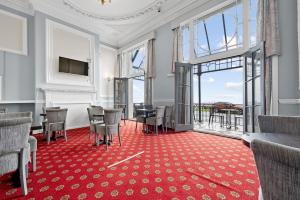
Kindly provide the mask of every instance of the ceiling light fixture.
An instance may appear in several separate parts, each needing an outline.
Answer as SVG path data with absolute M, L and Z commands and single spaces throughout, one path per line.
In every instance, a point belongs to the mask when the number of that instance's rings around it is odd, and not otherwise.
M 106 5 L 112 2 L 110 1 L 112 0 L 99 0 L 97 1 L 103 5 Z

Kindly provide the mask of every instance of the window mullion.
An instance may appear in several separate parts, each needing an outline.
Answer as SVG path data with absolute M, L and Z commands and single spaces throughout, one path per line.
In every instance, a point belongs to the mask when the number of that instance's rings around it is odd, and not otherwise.
M 210 56 L 212 54 L 209 40 L 208 33 L 206 25 L 206 23 L 203 19 L 203 23 L 206 36 L 207 43 Z
M 224 13 L 222 13 L 222 20 L 223 24 L 224 36 L 226 48 L 226 51 L 228 51 L 228 41 L 226 28 L 225 19 Z

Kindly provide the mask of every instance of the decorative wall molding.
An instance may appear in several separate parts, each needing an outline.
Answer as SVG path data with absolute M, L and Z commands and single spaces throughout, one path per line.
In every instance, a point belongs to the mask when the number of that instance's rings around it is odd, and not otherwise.
M 84 89 L 74 88 L 70 89 L 72 88 L 67 88 L 56 86 L 58 87 L 42 87 L 37 89 L 44 91 L 45 92 L 56 92 L 73 93 L 96 93 L 96 90 L 92 89 Z
M 46 68 L 46 82 L 52 84 L 58 84 L 78 86 L 87 86 L 94 87 L 95 73 L 94 74 L 95 68 L 95 40 L 93 36 L 89 34 L 70 27 L 64 25 L 47 19 L 46 22 L 46 64 L 45 62 Z M 55 55 L 54 48 L 55 39 L 54 36 L 54 31 L 61 30 L 68 34 L 74 34 L 74 36 L 84 38 L 89 44 L 89 53 L 88 51 L 89 57 L 85 62 L 89 61 L 89 76 L 87 77 L 77 75 L 69 74 L 63 74 L 56 71 L 55 67 L 55 60 L 54 53 Z M 72 57 L 72 59 L 81 60 L 76 58 Z M 63 55 L 58 55 L 61 56 Z
M 290 105 L 299 105 L 300 103 L 300 99 L 279 99 L 279 103 L 281 104 Z
M 42 91 L 44 91 L 44 96 L 45 104 L 44 106 L 50 107 L 55 106 L 59 106 L 63 108 L 68 108 L 67 121 L 67 127 L 68 129 L 80 127 L 84 127 L 89 125 L 88 117 L 87 112 L 87 107 L 91 106 L 96 99 L 96 94 L 92 92 L 87 92 L 83 93 L 77 90 L 63 90 L 65 89 L 59 90 L 47 89 Z
M 6 101 L 0 101 L 0 104 L 33 104 L 37 102 L 34 100 L 8 100 Z
M 28 51 L 27 24 L 27 18 L 10 12 L 6 11 L 0 9 L 0 18 L 2 19 L 0 23 L 1 26 L 6 28 L 5 32 L 3 33 L 4 37 L 0 39 L 4 39 L 5 41 L 3 46 L 0 46 L 0 50 L 3 51 L 14 53 L 27 56 Z M 18 30 L 19 28 L 20 30 L 19 34 L 17 34 L 16 30 Z M 15 42 L 19 42 L 21 44 L 15 44 Z M 9 23 L 11 24 L 7 24 L 7 21 L 11 22 Z M 11 34 L 11 32 L 15 32 L 15 34 Z M 21 26 L 19 26 L 20 21 L 21 22 Z M 4 43 L 0 41 L 1 45 L 2 44 Z M 17 47 L 20 46 L 19 48 Z
M 64 4 L 73 10 L 80 14 L 94 19 L 106 21 L 125 21 L 135 19 L 149 14 L 153 12 L 156 12 L 164 3 L 168 1 L 169 0 L 155 0 L 154 2 L 142 9 L 137 11 L 134 13 L 122 16 L 114 17 L 108 17 L 99 15 L 95 13 L 92 13 L 78 6 L 70 0 L 64 0 Z
M 106 21 L 106 22 L 99 20 L 93 19 L 83 15 L 76 12 L 68 12 L 69 8 L 63 5 L 65 4 L 61 0 L 59 4 L 55 1 L 49 0 L 31 0 L 35 10 L 42 12 L 54 17 L 62 20 L 69 23 L 80 27 L 88 30 L 99 35 L 102 42 L 109 44 L 115 47 L 122 47 L 128 43 L 150 32 L 155 30 L 161 26 L 168 23 L 173 20 L 200 6 L 204 5 L 206 3 L 210 1 L 206 0 L 186 0 L 176 1 L 176 4 L 172 3 L 173 1 L 167 0 L 169 1 L 163 5 L 161 13 L 145 17 L 138 23 L 127 23 L 135 20 L 131 19 L 133 20 L 115 22 L 113 21 Z M 122 26 L 118 25 L 122 23 Z
M 0 0 L 0 4 L 5 5 L 3 6 L 9 7 L 16 10 L 30 15 L 34 15 L 34 11 L 33 6 L 30 2 L 29 0 Z

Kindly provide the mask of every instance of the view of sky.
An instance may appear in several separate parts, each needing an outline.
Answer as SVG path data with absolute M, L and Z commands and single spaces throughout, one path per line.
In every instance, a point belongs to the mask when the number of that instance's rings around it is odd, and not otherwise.
M 235 104 L 243 104 L 243 71 L 242 67 L 237 69 L 224 71 L 208 73 L 201 76 L 201 98 L 202 103 L 228 102 Z M 194 75 L 194 103 L 198 103 L 198 77 Z
M 143 103 L 144 101 L 144 81 L 137 80 L 133 79 L 133 103 Z

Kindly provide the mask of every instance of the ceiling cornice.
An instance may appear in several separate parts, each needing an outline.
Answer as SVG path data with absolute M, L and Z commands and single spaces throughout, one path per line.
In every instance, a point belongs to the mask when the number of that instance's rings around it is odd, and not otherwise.
M 118 46 L 122 47 L 131 41 L 132 41 L 152 31 L 154 31 L 158 28 L 165 24 L 166 24 L 183 15 L 189 11 L 198 7 L 206 3 L 208 1 L 202 0 L 186 0 L 188 1 L 183 1 L 183 3 L 179 4 L 171 9 L 170 9 L 164 14 L 149 21 L 150 22 L 145 22 L 144 25 L 132 30 L 121 38 L 118 42 Z
M 66 22 L 73 25 L 77 26 L 81 28 L 99 35 L 100 37 L 100 41 L 105 44 L 109 45 L 113 47 L 117 47 L 117 42 L 115 39 L 115 30 L 105 25 L 98 25 L 96 24 L 92 21 L 88 22 L 81 17 L 82 16 L 72 14 L 72 13 L 65 12 L 48 2 L 52 2 L 51 1 L 46 0 L 40 1 L 42 0 L 31 0 L 32 4 L 33 2 L 34 9 L 53 17 Z
M 122 16 L 110 17 L 108 17 L 96 14 L 88 11 L 75 4 L 75 3 L 70 0 L 63 0 L 65 5 L 67 6 L 78 13 L 87 17 L 103 21 L 113 22 L 135 20 L 133 19 L 139 18 L 143 16 L 145 16 L 149 14 L 157 11 L 164 3 L 168 1 L 169 0 L 156 0 L 150 4 L 143 8 L 130 14 Z
M 22 12 L 26 14 L 33 15 L 34 15 L 34 10 L 32 4 L 28 1 L 30 0 L 0 0 L 0 4 L 5 6 L 16 10 Z

